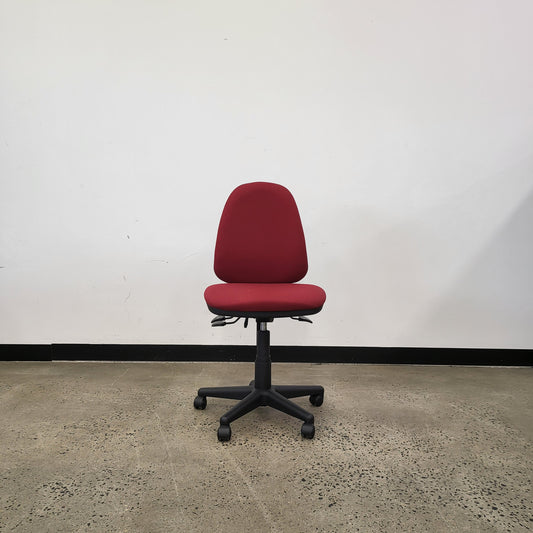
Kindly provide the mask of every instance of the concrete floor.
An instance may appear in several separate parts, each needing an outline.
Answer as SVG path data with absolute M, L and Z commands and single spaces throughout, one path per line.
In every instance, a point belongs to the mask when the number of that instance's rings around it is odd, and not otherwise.
M 250 363 L 24 363 L 0 362 L 0 531 L 47 532 L 109 531 L 118 532 L 355 532 L 486 532 L 529 531 L 533 529 L 533 368 L 496 368 L 282 364 L 273 365 L 274 383 L 322 384 L 326 389 L 324 405 L 314 409 L 305 398 L 296 401 L 316 414 L 316 439 L 302 440 L 299 421 L 264 407 L 232 423 L 232 441 L 219 444 L 216 435 L 219 418 L 235 401 L 209 398 L 206 411 L 194 411 L 192 404 L 197 387 L 248 383 L 254 371 Z

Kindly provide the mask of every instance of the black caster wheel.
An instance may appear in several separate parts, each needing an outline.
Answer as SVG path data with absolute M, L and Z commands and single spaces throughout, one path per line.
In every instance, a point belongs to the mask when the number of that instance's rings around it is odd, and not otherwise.
M 217 433 L 218 440 L 222 442 L 229 441 L 231 437 L 231 429 L 229 425 L 220 425 L 220 426 Z
M 324 397 L 323 394 L 314 394 L 316 395 L 311 395 L 309 398 L 309 400 L 312 405 L 317 407 L 322 405 Z
M 301 432 L 301 436 L 307 439 L 312 439 L 314 436 L 315 431 L 315 427 L 314 424 L 310 423 L 305 423 L 302 425 Z
M 206 402 L 206 397 L 202 396 L 197 396 L 194 400 L 194 408 L 197 409 L 202 410 L 206 408 L 207 400 Z

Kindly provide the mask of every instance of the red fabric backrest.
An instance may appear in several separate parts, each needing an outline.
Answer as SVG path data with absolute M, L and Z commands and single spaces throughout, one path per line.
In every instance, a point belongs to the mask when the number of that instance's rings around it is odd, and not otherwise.
M 296 203 L 291 193 L 281 185 L 263 182 L 256 182 L 238 186 L 230 195 L 224 207 L 219 226 L 215 251 L 214 269 L 217 276 L 225 282 L 238 283 L 290 283 L 298 281 L 306 275 L 308 266 L 304 234 Z

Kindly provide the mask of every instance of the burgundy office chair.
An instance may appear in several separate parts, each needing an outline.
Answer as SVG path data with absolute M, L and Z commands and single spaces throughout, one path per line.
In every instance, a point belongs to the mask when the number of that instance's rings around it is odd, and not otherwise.
M 215 251 L 214 268 L 216 274 L 224 283 L 209 286 L 204 294 L 209 310 L 218 316 L 212 320 L 212 326 L 222 326 L 245 318 L 245 327 L 251 317 L 257 322 L 257 351 L 255 363 L 255 379 L 247 386 L 200 388 L 194 402 L 195 409 L 205 409 L 207 396 L 242 400 L 220 418 L 218 438 L 221 442 L 231 439 L 231 422 L 260 406 L 270 406 L 304 421 L 301 430 L 302 437 L 311 439 L 314 435 L 314 416 L 289 399 L 308 395 L 312 405 L 319 406 L 323 403 L 324 390 L 322 386 L 271 385 L 270 339 L 267 324 L 277 318 L 288 317 L 307 322 L 312 322 L 305 316 L 319 313 L 326 299 L 324 289 L 314 285 L 296 283 L 304 277 L 308 268 L 305 242 L 302 225 L 294 198 L 285 187 L 272 183 L 256 182 L 239 186 L 230 195 L 225 205 L 219 225 Z

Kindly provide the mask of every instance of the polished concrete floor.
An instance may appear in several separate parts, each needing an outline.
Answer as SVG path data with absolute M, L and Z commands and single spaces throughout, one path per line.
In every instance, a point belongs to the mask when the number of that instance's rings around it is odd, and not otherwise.
M 248 383 L 254 371 L 251 363 L 31 363 L 4 362 L 0 364 L 0 531 L 63 532 L 246 532 L 515 532 L 533 530 L 533 368 L 508 368 L 284 364 L 273 365 L 274 383 L 322 384 L 326 389 L 324 405 L 313 408 L 305 398 L 296 401 L 316 414 L 315 440 L 303 440 L 300 435 L 300 422 L 270 408 L 261 408 L 232 424 L 233 436 L 227 444 L 217 442 L 218 419 L 235 401 L 210 398 L 204 412 L 191 407 L 197 387 Z

